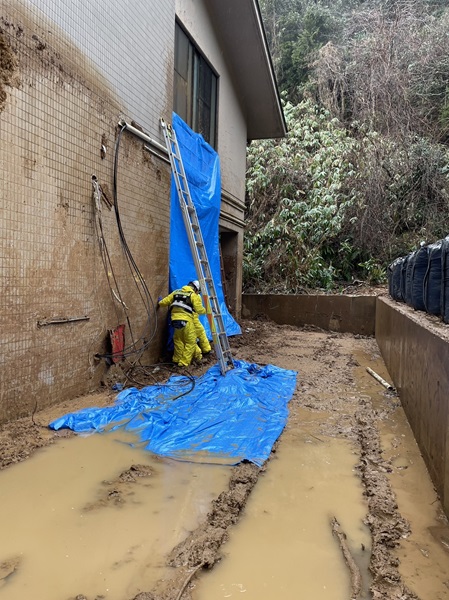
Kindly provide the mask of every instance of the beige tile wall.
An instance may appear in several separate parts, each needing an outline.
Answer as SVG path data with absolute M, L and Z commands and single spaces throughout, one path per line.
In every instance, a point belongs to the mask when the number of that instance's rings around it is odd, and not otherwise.
M 162 40 L 155 35 L 131 43 L 158 46 L 163 49 L 153 54 L 151 67 L 140 80 L 128 80 L 127 91 L 133 106 L 114 82 L 119 80 L 121 71 L 128 73 L 127 55 L 114 56 L 105 48 L 82 52 L 82 40 L 97 39 L 93 18 L 106 20 L 120 3 L 94 2 L 95 12 L 86 15 L 85 30 L 79 35 L 84 15 L 71 15 L 70 11 L 61 19 L 61 7 L 78 5 L 67 0 L 50 0 L 38 2 L 0 1 L 0 262 L 0 423 L 97 388 L 106 375 L 106 363 L 94 356 L 105 351 L 110 329 L 125 322 L 128 343 L 141 347 L 141 336 L 152 340 L 141 361 L 146 364 L 156 361 L 163 346 L 164 323 L 157 324 L 153 313 L 148 320 L 142 288 L 138 288 L 121 246 L 114 212 L 103 202 L 102 217 L 105 239 L 112 266 L 105 271 L 96 230 L 91 178 L 94 173 L 112 201 L 114 155 L 120 117 L 132 120 L 138 112 L 156 134 L 159 116 L 170 116 L 172 71 L 173 26 L 168 27 Z M 121 222 L 129 248 L 154 300 L 167 291 L 169 226 L 169 167 L 146 151 L 141 141 L 124 132 L 121 138 L 118 156 L 118 205 Z M 163 4 L 167 19 L 172 16 L 172 2 L 148 2 L 147 9 Z M 115 23 L 125 18 L 130 28 L 137 17 L 128 13 L 114 16 Z M 81 320 L 41 326 L 37 323 L 57 318 Z M 113 296 L 109 283 L 121 294 L 126 311 Z M 59 26 L 52 21 L 52 7 L 58 14 Z M 111 28 L 111 48 L 118 32 Z M 113 62 L 107 70 L 100 67 L 109 60 Z M 130 353 L 129 360 L 135 360 L 139 355 Z M 101 145 L 107 149 L 102 158 Z

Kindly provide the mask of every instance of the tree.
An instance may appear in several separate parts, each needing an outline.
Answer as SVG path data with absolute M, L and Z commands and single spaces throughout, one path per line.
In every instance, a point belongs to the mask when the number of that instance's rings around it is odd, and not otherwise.
M 323 249 L 338 237 L 345 220 L 346 211 L 358 201 L 353 183 L 356 175 L 352 161 L 356 153 L 356 143 L 329 113 L 306 100 L 297 105 L 284 103 L 284 110 L 289 131 L 284 140 L 266 140 L 253 142 L 248 149 L 247 193 L 247 231 L 245 237 L 244 268 L 245 288 L 295 292 L 306 286 L 331 287 L 337 269 L 323 259 Z
M 336 0 L 332 3 L 321 0 L 262 0 L 262 6 L 272 14 L 269 37 L 276 50 L 275 63 L 283 89 L 284 107 L 289 133 L 285 140 L 253 142 L 248 150 L 247 205 L 247 230 L 245 235 L 244 286 L 246 290 L 295 292 L 304 287 L 332 287 L 336 281 L 362 277 L 374 282 L 385 275 L 387 263 L 417 247 L 420 241 L 432 242 L 449 234 L 449 35 L 449 10 L 439 0 Z

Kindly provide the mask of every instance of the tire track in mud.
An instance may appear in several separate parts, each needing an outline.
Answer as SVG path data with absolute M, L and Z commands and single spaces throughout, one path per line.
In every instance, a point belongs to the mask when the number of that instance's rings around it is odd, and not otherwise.
M 376 414 L 368 400 L 361 397 L 360 407 L 355 416 L 356 422 L 354 428 L 360 449 L 360 461 L 357 467 L 364 486 L 368 502 L 369 512 L 365 521 L 371 530 L 372 546 L 370 565 L 370 571 L 373 579 L 370 588 L 373 600 L 383 599 L 412 600 L 419 600 L 418 596 L 413 593 L 403 582 L 398 570 L 399 562 L 393 555 L 391 551 L 399 545 L 401 539 L 407 536 L 411 533 L 410 525 L 399 512 L 395 497 L 386 474 L 392 470 L 389 463 L 383 459 L 378 430 L 375 424 Z

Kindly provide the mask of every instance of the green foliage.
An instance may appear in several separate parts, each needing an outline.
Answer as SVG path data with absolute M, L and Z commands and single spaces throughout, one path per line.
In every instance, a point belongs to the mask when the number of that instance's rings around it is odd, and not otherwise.
M 280 88 L 288 91 L 289 99 L 298 99 L 301 95 L 301 90 L 308 81 L 313 53 L 330 40 L 337 27 L 336 22 L 329 10 L 318 5 L 307 7 L 299 23 L 298 15 L 292 15 L 284 22 L 284 38 L 280 49 L 279 72 L 279 82 Z
M 382 284 L 386 282 L 387 276 L 386 267 L 381 265 L 374 259 L 370 258 L 364 262 L 358 264 L 363 269 L 362 274 L 362 278 L 372 285 Z
M 327 112 L 315 106 L 308 100 L 294 106 L 288 102 L 284 108 L 289 133 L 284 140 L 267 140 L 251 143 L 248 152 L 247 190 L 248 229 L 245 238 L 244 271 L 245 284 L 246 288 L 257 288 L 265 282 L 272 290 L 295 291 L 306 286 L 331 287 L 336 274 L 335 267 L 323 259 L 322 248 L 338 236 L 342 228 L 347 210 L 357 202 L 357 196 L 353 185 L 356 175 L 352 161 L 356 148 L 356 142 L 348 136 L 336 119 L 331 119 Z
M 416 248 L 421 241 L 430 242 L 449 234 L 449 101 L 449 12 L 443 0 L 260 0 L 278 77 L 283 91 L 284 110 L 289 132 L 285 139 L 252 142 L 248 150 L 247 199 L 247 229 L 244 240 L 244 286 L 245 290 L 295 292 L 308 287 L 331 288 L 341 282 L 362 279 L 373 285 L 385 281 L 387 264 L 396 257 Z
M 365 1 L 361 0 L 260 0 L 260 5 L 264 20 L 267 38 L 273 59 L 280 89 L 285 92 L 291 101 L 296 102 L 303 97 L 303 93 L 307 86 L 315 53 L 318 49 L 334 38 L 338 38 L 341 33 L 345 15 Z

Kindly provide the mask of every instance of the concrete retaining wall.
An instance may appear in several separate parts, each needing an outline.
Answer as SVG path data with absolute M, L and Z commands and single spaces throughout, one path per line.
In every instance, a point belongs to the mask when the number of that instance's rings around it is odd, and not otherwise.
M 386 365 L 400 396 L 402 404 L 430 474 L 432 480 L 441 499 L 445 512 L 449 513 L 449 328 L 424 314 L 386 298 L 378 298 L 376 314 L 376 339 Z
M 244 294 L 242 315 L 246 318 L 253 318 L 259 315 L 265 315 L 270 319 L 279 324 L 286 324 L 298 326 L 312 325 L 326 330 L 367 335 L 374 335 L 375 327 L 375 310 L 376 296 L 324 295 L 268 295 Z

